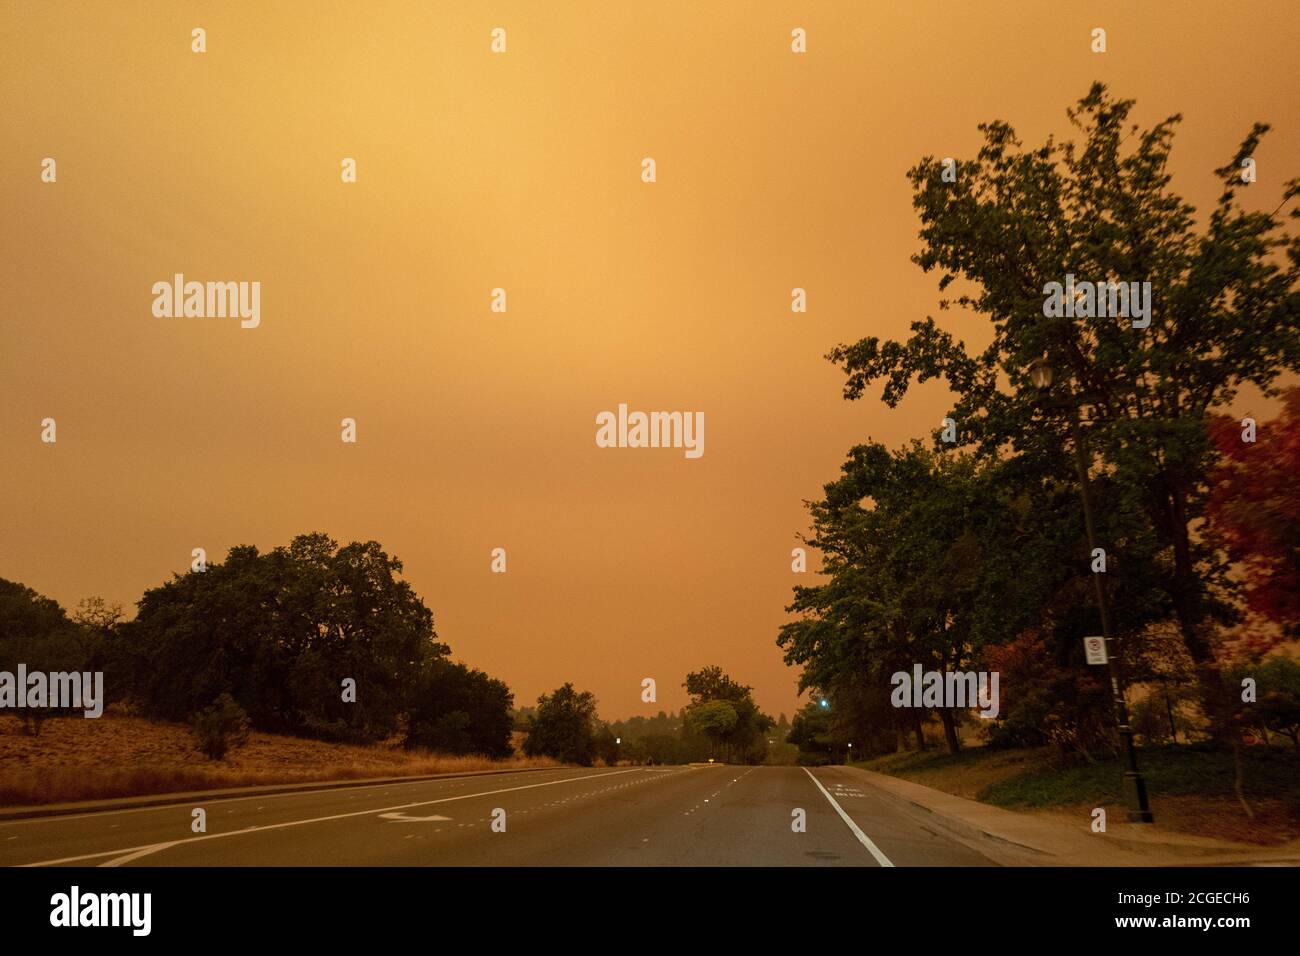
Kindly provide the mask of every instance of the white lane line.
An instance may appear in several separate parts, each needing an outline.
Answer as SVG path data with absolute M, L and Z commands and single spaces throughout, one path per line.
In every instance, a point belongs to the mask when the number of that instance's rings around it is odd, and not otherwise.
M 118 857 L 104 865 L 112 865 L 174 846 L 259 832 L 362 816 L 368 816 L 443 803 L 592 779 L 598 777 L 638 772 L 639 768 L 633 768 L 628 770 L 584 775 L 565 779 L 483 792 L 471 793 L 431 800 L 299 820 L 267 825 L 255 826 L 221 833 L 209 834 L 163 843 L 152 844 L 100 852 L 65 858 L 22 864 L 23 868 L 55 865 L 105 857 Z
M 857 838 L 867 849 L 882 867 L 893 867 L 894 865 L 841 807 L 816 777 L 805 767 L 805 771 L 814 783 Z

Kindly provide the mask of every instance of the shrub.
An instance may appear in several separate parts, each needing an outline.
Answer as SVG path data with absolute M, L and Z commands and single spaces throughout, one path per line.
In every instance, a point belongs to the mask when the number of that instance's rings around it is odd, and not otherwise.
M 1077 752 L 1089 757 L 1114 751 L 1114 719 L 1104 686 L 1095 674 L 1076 668 L 1062 666 L 1041 637 L 1032 632 L 1026 632 L 1009 644 L 985 648 L 988 669 L 1000 672 L 1002 707 L 998 718 L 989 722 L 985 729 L 991 747 L 1030 747 L 1053 745 L 1063 754 Z
M 222 693 L 213 704 L 196 714 L 192 722 L 192 733 L 198 748 L 212 760 L 222 760 L 231 747 L 239 747 L 247 741 L 249 729 L 249 721 L 244 709 L 227 693 Z

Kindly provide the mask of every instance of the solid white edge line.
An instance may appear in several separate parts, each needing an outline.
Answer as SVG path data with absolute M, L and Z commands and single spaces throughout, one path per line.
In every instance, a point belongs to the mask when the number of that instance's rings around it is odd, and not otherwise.
M 810 778 L 826 798 L 837 813 L 857 838 L 867 849 L 882 867 L 893 867 L 895 866 L 864 832 L 857 825 L 807 767 L 803 768 Z
M 134 859 L 175 846 L 271 830 L 361 816 L 377 815 L 381 813 L 493 795 L 586 780 L 590 780 L 636 772 L 642 768 L 634 768 L 612 772 L 588 774 L 559 780 L 482 792 L 465 794 L 399 805 L 258 826 L 182 839 L 170 842 L 133 847 L 17 865 L 21 868 L 40 867 L 69 863 L 109 856 L 118 857 L 127 854 Z

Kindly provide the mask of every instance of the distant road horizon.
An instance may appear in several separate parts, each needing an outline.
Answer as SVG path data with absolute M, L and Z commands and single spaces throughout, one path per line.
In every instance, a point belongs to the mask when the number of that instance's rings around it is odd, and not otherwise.
M 718 764 L 581 770 L 572 768 L 337 787 L 327 789 L 185 801 L 145 808 L 114 809 L 0 822 L 0 866 L 23 866 L 982 866 L 997 864 L 955 839 L 928 829 L 845 768 L 753 767 Z M 205 809 L 206 833 L 191 832 L 192 810 Z

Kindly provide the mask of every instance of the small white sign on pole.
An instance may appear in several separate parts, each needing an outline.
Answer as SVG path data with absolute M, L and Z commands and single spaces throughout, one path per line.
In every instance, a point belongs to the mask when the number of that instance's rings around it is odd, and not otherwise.
M 1084 640 L 1087 664 L 1092 665 L 1105 665 L 1108 661 L 1105 639 L 1100 636 L 1086 636 Z

